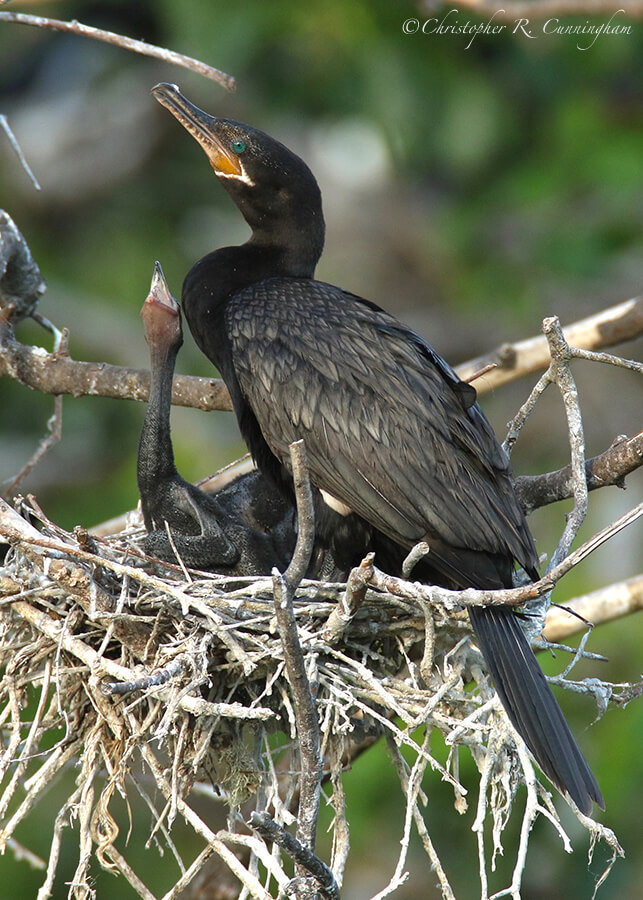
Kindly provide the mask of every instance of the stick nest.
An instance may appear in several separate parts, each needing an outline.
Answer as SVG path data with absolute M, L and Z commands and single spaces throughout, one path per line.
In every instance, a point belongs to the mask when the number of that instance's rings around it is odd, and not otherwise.
M 63 827 L 78 817 L 79 859 L 70 896 L 93 897 L 89 865 L 94 854 L 102 866 L 118 870 L 143 898 L 154 898 L 115 843 L 121 830 L 113 807 L 116 796 L 151 806 L 154 834 L 172 847 L 170 827 L 180 815 L 205 843 L 200 855 L 185 864 L 178 857 L 179 874 L 164 897 L 178 896 L 214 852 L 254 896 L 270 897 L 270 883 L 282 889 L 288 880 L 279 859 L 245 823 L 250 808 L 266 811 L 283 826 L 293 822 L 291 807 L 298 790 L 299 748 L 283 650 L 275 620 L 272 577 L 257 579 L 184 572 L 179 566 L 150 561 L 141 550 L 143 531 L 135 515 L 128 530 L 107 539 L 95 539 L 79 528 L 72 535 L 47 520 L 32 499 L 18 502 L 12 522 L 13 538 L 1 579 L 0 662 L 5 673 L 0 686 L 5 751 L 1 759 L 0 850 L 10 847 L 47 871 L 38 899 L 52 896 Z M 296 592 L 294 609 L 309 679 L 316 695 L 325 764 L 335 814 L 332 870 L 340 882 L 349 847 L 342 775 L 350 760 L 382 734 L 387 738 L 407 808 L 406 842 L 413 817 L 447 897 L 448 884 L 426 829 L 422 832 L 420 780 L 428 764 L 453 785 L 456 810 L 467 809 L 466 791 L 459 781 L 457 747 L 467 744 L 483 775 L 485 798 L 477 818 L 491 812 L 496 850 L 518 782 L 523 779 L 513 741 L 482 670 L 480 653 L 471 644 L 468 617 L 361 585 L 361 605 L 337 627 L 337 610 L 347 599 L 347 585 L 303 581 Z M 74 764 L 79 775 L 58 814 L 48 862 L 40 860 L 12 836 L 53 782 Z M 191 805 L 197 787 L 228 807 L 229 831 L 212 832 Z M 437 727 L 451 749 L 444 766 L 431 755 L 430 736 Z M 270 872 L 265 887 L 239 857 L 239 844 Z M 410 768 L 399 751 L 406 744 L 416 760 Z M 551 815 L 556 816 L 546 793 L 536 785 Z M 389 887 L 403 881 L 403 865 Z M 472 678 L 480 690 L 464 690 Z

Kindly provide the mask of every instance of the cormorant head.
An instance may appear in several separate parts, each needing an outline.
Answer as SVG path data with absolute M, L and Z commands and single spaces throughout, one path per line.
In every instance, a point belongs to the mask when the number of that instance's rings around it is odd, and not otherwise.
M 233 199 L 253 231 L 252 242 L 280 248 L 300 257 L 305 268 L 315 265 L 323 249 L 324 229 L 320 190 L 312 173 L 303 160 L 278 141 L 261 131 L 245 124 L 212 116 L 198 108 L 183 96 L 176 85 L 160 83 L 151 90 L 154 97 L 173 114 L 204 150 L 216 175 Z
M 177 353 L 183 341 L 180 308 L 177 302 L 171 294 L 164 276 L 160 263 L 156 261 L 150 291 L 141 310 L 146 339 L 152 353 L 156 353 L 160 358 L 165 358 L 171 353 Z

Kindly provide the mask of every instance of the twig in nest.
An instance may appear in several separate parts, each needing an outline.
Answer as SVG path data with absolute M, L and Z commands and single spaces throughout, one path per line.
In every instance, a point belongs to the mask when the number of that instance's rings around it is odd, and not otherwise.
M 366 595 L 367 588 L 373 574 L 373 567 L 374 553 L 369 553 L 362 561 L 359 566 L 352 569 L 349 575 L 345 592 L 332 611 L 320 635 L 321 639 L 331 645 L 336 644 L 341 638 L 363 602 Z
M 106 694 L 123 694 L 130 693 L 137 690 L 149 690 L 150 688 L 166 684 L 171 678 L 179 674 L 185 669 L 186 661 L 185 657 L 179 657 L 164 669 L 153 674 L 147 675 L 129 682 L 103 682 L 102 688 Z
M 559 580 L 600 546 L 643 515 L 643 503 L 640 504 L 600 531 L 552 568 L 539 580 L 516 588 L 488 591 L 470 588 L 459 591 L 407 581 L 397 577 L 388 575 L 375 568 L 370 582 L 372 586 L 402 598 L 422 599 L 443 606 L 447 609 L 451 610 L 472 605 L 507 605 L 518 606 L 537 598 L 550 591 Z
M 319 893 L 328 900 L 339 900 L 339 889 L 332 872 L 310 849 L 277 824 L 268 814 L 253 812 L 250 818 L 249 825 L 266 840 L 276 843 L 294 860 L 299 869 L 313 876 L 319 887 Z M 311 896 L 315 895 L 317 891 L 311 890 Z
M 111 32 L 85 25 L 74 20 L 69 22 L 27 14 L 0 12 L 0 21 L 71 33 L 101 41 L 144 55 L 159 59 L 165 62 L 183 67 L 218 83 L 228 90 L 234 90 L 235 82 L 233 77 L 200 61 L 176 52 Z

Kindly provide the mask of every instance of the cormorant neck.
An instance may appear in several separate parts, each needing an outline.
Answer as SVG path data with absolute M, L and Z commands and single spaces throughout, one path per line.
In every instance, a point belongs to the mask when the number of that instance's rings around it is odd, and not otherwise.
M 300 189 L 275 193 L 265 192 L 256 187 L 238 183 L 233 180 L 222 179 L 223 185 L 231 196 L 252 231 L 252 236 L 245 246 L 257 247 L 270 254 L 278 263 L 280 269 L 273 274 L 288 277 L 313 277 L 315 268 L 324 247 L 325 228 L 321 196 L 317 183 L 312 177 Z
M 150 350 L 151 371 L 150 392 L 139 447 L 138 470 L 139 489 L 143 485 L 141 493 L 145 492 L 145 484 L 158 482 L 159 478 L 173 475 L 176 471 L 170 432 L 170 416 L 173 376 L 178 347 L 162 347 L 152 346 Z
M 275 267 L 274 276 L 312 278 L 323 249 L 325 232 L 324 221 L 320 210 L 319 217 L 304 216 L 301 221 L 291 220 L 277 220 L 264 229 L 263 224 L 255 226 L 251 237 L 243 247 L 257 248 L 264 259 L 272 258 Z

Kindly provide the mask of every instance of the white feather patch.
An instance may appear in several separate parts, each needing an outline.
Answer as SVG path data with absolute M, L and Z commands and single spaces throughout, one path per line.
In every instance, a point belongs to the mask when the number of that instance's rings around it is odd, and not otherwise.
M 319 490 L 326 505 L 343 516 L 351 515 L 353 511 L 345 504 L 329 493 L 323 490 Z

